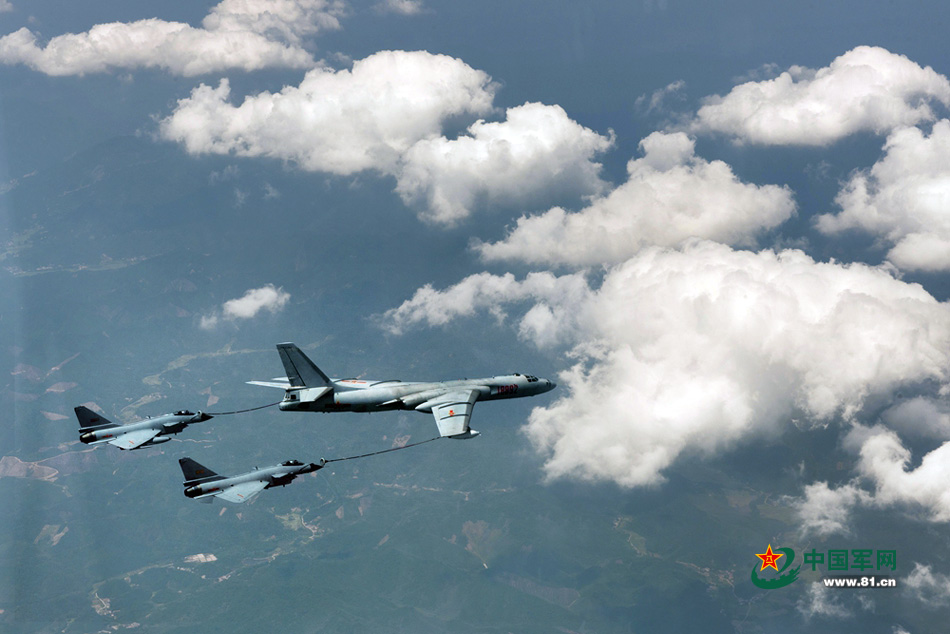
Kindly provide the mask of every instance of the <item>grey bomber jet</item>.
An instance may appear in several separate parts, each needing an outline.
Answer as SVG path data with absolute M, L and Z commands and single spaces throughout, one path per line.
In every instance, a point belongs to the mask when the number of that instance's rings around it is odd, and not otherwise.
M 376 381 L 353 379 L 330 379 L 294 343 L 281 343 L 276 346 L 288 376 L 266 381 L 249 381 L 250 384 L 285 389 L 285 397 L 278 407 L 284 411 L 336 412 L 340 411 L 371 412 L 394 410 L 414 410 L 433 414 L 441 436 L 459 439 L 467 439 L 478 435 L 477 431 L 470 429 L 469 422 L 474 403 L 479 400 L 496 400 L 538 395 L 554 389 L 557 385 L 546 379 L 516 373 L 485 378 L 432 382 L 405 382 L 397 380 Z
M 171 440 L 170 435 L 179 433 L 189 425 L 210 420 L 212 416 L 201 412 L 195 413 L 185 410 L 123 425 L 114 423 L 84 406 L 74 407 L 80 426 L 80 441 L 86 444 L 108 443 L 125 450 L 132 450 L 147 446 L 160 444 Z
M 322 458 L 319 463 L 304 464 L 296 460 L 285 461 L 279 465 L 255 470 L 236 476 L 229 477 L 221 476 L 188 457 L 179 460 L 184 477 L 184 496 L 210 504 L 216 496 L 230 502 L 239 503 L 247 502 L 265 489 L 289 484 L 299 475 L 313 472 L 322 468 L 327 463 Z

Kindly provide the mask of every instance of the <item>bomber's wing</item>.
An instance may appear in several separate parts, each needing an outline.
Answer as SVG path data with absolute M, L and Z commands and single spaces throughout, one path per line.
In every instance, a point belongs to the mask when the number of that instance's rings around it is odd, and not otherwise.
M 227 501 L 235 503 L 243 503 L 248 501 L 266 488 L 268 483 L 261 480 L 256 480 L 233 485 L 214 495 Z
M 436 421 L 441 436 L 453 438 L 470 438 L 476 436 L 478 432 L 470 429 L 469 423 L 473 406 L 479 395 L 479 390 L 457 390 L 445 393 L 429 400 L 425 405 L 430 407 Z
M 289 382 L 265 381 L 247 381 L 246 384 L 283 389 L 285 390 L 291 386 Z
M 278 377 L 272 379 L 269 381 L 247 381 L 246 384 L 284 389 L 291 388 L 290 380 L 286 377 Z
M 119 435 L 107 442 L 124 450 L 136 449 L 154 438 L 160 433 L 161 429 L 142 429 Z

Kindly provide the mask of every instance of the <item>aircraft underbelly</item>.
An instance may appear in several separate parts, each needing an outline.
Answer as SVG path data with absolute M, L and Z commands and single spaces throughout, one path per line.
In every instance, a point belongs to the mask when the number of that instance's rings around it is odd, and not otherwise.
M 338 402 L 328 403 L 322 406 L 318 411 L 327 412 L 358 412 L 363 413 L 409 409 L 402 403 L 398 401 L 394 403 L 354 403 Z

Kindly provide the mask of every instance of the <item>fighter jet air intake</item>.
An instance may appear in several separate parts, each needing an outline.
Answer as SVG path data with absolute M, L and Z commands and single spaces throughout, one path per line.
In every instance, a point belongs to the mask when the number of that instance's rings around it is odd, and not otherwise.
M 178 460 L 184 476 L 184 496 L 206 503 L 211 503 L 216 496 L 230 502 L 239 503 L 247 502 L 265 489 L 289 484 L 299 475 L 313 472 L 322 468 L 327 462 L 322 459 L 317 463 L 304 464 L 296 460 L 285 461 L 279 465 L 251 471 L 237 476 L 227 477 L 218 474 L 188 457 Z
M 394 410 L 413 410 L 433 414 L 441 437 L 468 439 L 479 434 L 470 428 L 469 423 L 474 403 L 479 400 L 498 400 L 538 395 L 554 389 L 556 384 L 546 379 L 516 373 L 485 378 L 430 382 L 407 382 L 392 380 L 331 379 L 322 371 L 293 343 L 276 344 L 287 376 L 267 381 L 248 381 L 249 384 L 285 389 L 285 395 L 278 408 L 285 411 L 340 412 L 372 412 Z
M 124 425 L 114 423 L 84 406 L 74 407 L 80 426 L 80 441 L 86 444 L 108 443 L 124 450 L 132 450 L 148 446 L 160 444 L 171 440 L 170 435 L 179 433 L 189 425 L 210 420 L 212 416 L 201 412 L 195 413 L 185 410 L 172 414 L 167 414 Z

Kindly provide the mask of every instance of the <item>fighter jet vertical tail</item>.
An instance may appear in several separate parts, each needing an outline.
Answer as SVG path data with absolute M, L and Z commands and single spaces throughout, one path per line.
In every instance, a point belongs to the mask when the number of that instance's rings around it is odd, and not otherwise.
M 202 465 L 189 457 L 179 459 L 180 466 L 185 479 L 184 486 L 187 487 L 195 484 L 216 481 L 225 479 L 225 477 Z
M 80 425 L 80 433 L 86 432 L 99 429 L 105 429 L 119 427 L 120 425 L 112 422 L 84 406 L 76 406 L 74 410 Z
M 328 387 L 331 383 L 329 378 L 293 343 L 282 343 L 277 345 L 277 349 L 286 371 L 287 377 L 292 387 Z

